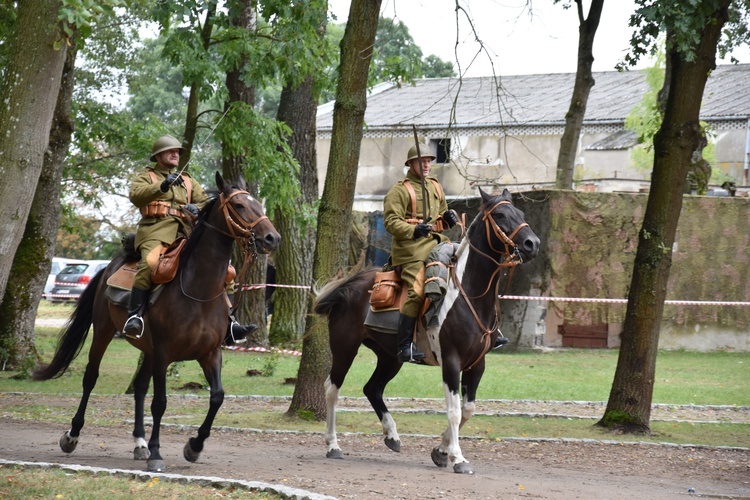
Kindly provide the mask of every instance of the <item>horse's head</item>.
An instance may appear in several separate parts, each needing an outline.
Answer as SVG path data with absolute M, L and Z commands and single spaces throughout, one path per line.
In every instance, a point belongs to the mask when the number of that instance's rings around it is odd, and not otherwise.
M 232 185 L 224 180 L 222 176 L 217 171 L 216 176 L 216 183 L 220 193 L 219 200 L 226 224 L 228 233 L 240 243 L 247 242 L 248 244 L 252 243 L 257 253 L 267 254 L 273 251 L 278 247 L 281 237 L 269 219 L 264 213 L 261 203 L 247 192 L 244 180 L 241 176 L 236 186 Z
M 502 254 L 509 258 L 508 263 L 522 263 L 533 259 L 539 252 L 540 240 L 525 221 L 524 213 L 513 205 L 511 194 L 506 188 L 500 196 L 491 196 L 479 188 L 483 203 L 481 210 L 481 214 L 487 242 L 489 248 L 498 254 Z

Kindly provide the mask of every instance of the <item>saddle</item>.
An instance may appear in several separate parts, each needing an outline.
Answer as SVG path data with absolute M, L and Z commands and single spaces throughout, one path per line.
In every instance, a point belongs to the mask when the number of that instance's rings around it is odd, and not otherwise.
M 161 285 L 174 280 L 179 262 L 179 256 L 183 249 L 187 239 L 182 237 L 176 240 L 169 246 L 162 245 L 156 248 L 147 256 L 147 260 L 152 270 L 152 280 L 155 286 L 150 295 L 148 302 L 149 306 L 153 305 L 162 290 Z M 123 263 L 110 277 L 107 281 L 107 288 L 104 294 L 110 302 L 128 308 L 130 293 L 132 289 L 139 260 Z M 225 283 L 229 284 L 236 276 L 236 269 L 229 263 Z
M 427 335 L 427 328 L 437 325 L 437 313 L 442 302 L 442 298 L 447 288 L 446 281 L 448 270 L 447 265 L 455 250 L 453 243 L 445 243 L 435 247 L 431 252 L 426 267 L 421 270 L 414 285 L 414 289 L 423 299 L 416 326 L 416 335 L 415 342 L 420 350 L 427 355 L 422 363 L 437 367 L 438 363 L 432 352 Z M 370 305 L 364 323 L 368 327 L 378 332 L 395 335 L 397 331 L 401 307 L 406 300 L 408 292 L 407 286 L 400 278 L 398 267 L 388 271 L 376 272 L 373 285 L 370 291 Z

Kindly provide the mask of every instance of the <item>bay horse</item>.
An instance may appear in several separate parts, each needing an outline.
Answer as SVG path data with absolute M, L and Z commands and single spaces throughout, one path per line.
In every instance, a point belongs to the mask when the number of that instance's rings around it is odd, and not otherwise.
M 237 240 L 247 258 L 269 253 L 279 246 L 280 236 L 262 209 L 261 203 L 247 192 L 244 180 L 240 178 L 237 186 L 229 185 L 217 171 L 216 182 L 219 194 L 212 197 L 199 213 L 195 226 L 184 247 L 175 278 L 163 286 L 157 299 L 148 307 L 144 317 L 145 329 L 140 339 L 126 338 L 129 343 L 143 352 L 143 360 L 133 380 L 135 407 L 135 420 L 133 435 L 135 441 L 134 458 L 140 460 L 147 459 L 147 469 L 151 472 L 165 471 L 165 465 L 160 453 L 159 434 L 161 421 L 167 405 L 166 378 L 168 365 L 176 361 L 197 360 L 210 386 L 209 410 L 195 438 L 190 438 L 183 450 L 185 460 L 196 462 L 225 396 L 221 380 L 222 356 L 221 345 L 227 331 L 228 317 L 228 304 L 225 291 L 225 281 L 233 243 Z M 122 253 L 95 276 L 80 297 L 67 325 L 61 332 L 51 364 L 38 367 L 33 374 L 35 380 L 48 380 L 62 375 L 81 351 L 91 325 L 94 333 L 82 382 L 83 394 L 70 428 L 60 439 L 60 448 L 67 453 L 73 452 L 77 445 L 88 401 L 97 381 L 102 357 L 117 331 L 127 320 L 127 303 L 118 306 L 105 295 L 108 280 L 128 259 Z M 146 446 L 144 424 L 144 402 L 151 378 L 154 386 L 151 410 L 153 425 L 151 436 Z
M 450 463 L 456 473 L 473 473 L 472 467 L 462 454 L 459 444 L 459 429 L 473 414 L 477 389 L 485 368 L 485 356 L 499 335 L 498 296 L 501 284 L 510 277 L 515 266 L 535 257 L 539 250 L 540 240 L 525 221 L 523 212 L 514 206 L 510 192 L 506 188 L 500 196 L 491 196 L 480 189 L 482 203 L 479 213 L 466 231 L 450 266 L 449 286 L 437 313 L 437 324 L 426 329 L 429 347 L 441 368 L 449 425 L 442 435 L 442 442 L 432 450 L 431 457 L 436 466 L 447 467 Z M 369 306 L 368 290 L 373 286 L 375 272 L 380 268 L 370 268 L 327 284 L 320 290 L 314 306 L 314 312 L 328 317 L 329 339 L 333 365 L 325 384 L 327 412 L 326 442 L 328 458 L 344 458 L 336 436 L 336 407 L 342 385 L 362 343 L 376 354 L 377 363 L 373 373 L 363 390 L 381 423 L 386 446 L 396 452 L 400 451 L 401 441 L 394 421 L 382 398 L 386 386 L 400 371 L 402 364 L 397 357 L 396 335 L 376 331 L 364 325 Z

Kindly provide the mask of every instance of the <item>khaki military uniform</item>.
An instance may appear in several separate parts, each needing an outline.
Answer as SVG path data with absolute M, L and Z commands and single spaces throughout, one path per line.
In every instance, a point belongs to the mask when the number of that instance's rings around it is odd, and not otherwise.
M 388 191 L 384 201 L 384 227 L 392 236 L 392 248 L 390 262 L 391 266 L 402 266 L 401 277 L 409 288 L 407 299 L 400 312 L 407 316 L 416 317 L 422 304 L 422 297 L 414 288 L 414 284 L 421 274 L 423 280 L 425 262 L 431 250 L 439 243 L 450 241 L 448 237 L 433 231 L 429 236 L 413 240 L 415 222 L 406 222 L 413 218 L 412 207 L 412 199 L 403 179 Z M 435 185 L 436 179 L 432 177 L 425 178 L 427 197 L 426 210 L 422 200 L 423 194 L 420 179 L 410 169 L 406 177 L 413 188 L 416 200 L 417 219 L 421 222 L 429 216 L 430 224 L 434 224 L 440 215 L 448 209 L 445 198 Z
M 180 208 L 189 202 L 201 208 L 209 199 L 201 185 L 195 180 L 190 177 L 191 191 L 189 201 L 186 184 L 172 185 L 167 192 L 163 193 L 160 189 L 161 184 L 172 171 L 155 164 L 146 168 L 133 179 L 129 194 L 129 199 L 137 208 L 142 209 L 151 203 L 157 201 L 169 203 L 170 214 L 163 217 L 143 216 L 139 222 L 135 242 L 135 248 L 141 255 L 141 260 L 138 265 L 133 286 L 145 290 L 151 287 L 151 271 L 146 259 L 149 253 L 161 245 L 170 245 L 180 234 L 185 234 L 188 227 L 186 220 L 179 216 Z M 154 171 L 157 180 L 152 181 L 149 171 Z M 184 171 L 183 176 L 191 177 L 188 173 Z

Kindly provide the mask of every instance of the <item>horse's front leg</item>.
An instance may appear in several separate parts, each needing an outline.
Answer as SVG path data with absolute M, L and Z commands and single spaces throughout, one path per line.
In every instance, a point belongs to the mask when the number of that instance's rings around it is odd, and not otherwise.
M 152 372 L 152 357 L 142 354 L 139 361 L 139 365 L 135 376 L 132 383 L 133 387 L 135 408 L 133 435 L 135 445 L 134 452 L 134 460 L 144 460 L 148 459 L 150 454 L 145 437 L 144 415 L 145 403 L 145 397 L 148 390 Z
M 462 386 L 463 398 L 459 398 L 458 387 L 458 373 L 447 378 L 444 370 L 444 388 L 446 400 L 446 411 L 448 419 L 448 426 L 442 436 L 442 443 L 433 449 L 432 456 L 433 462 L 440 467 L 446 467 L 450 463 L 456 473 L 473 474 L 473 469 L 467 459 L 463 456 L 459 442 L 459 430 L 473 414 L 475 406 L 476 389 L 484 370 L 484 364 L 480 363 L 470 371 L 464 372 Z
M 199 428 L 197 436 L 189 439 L 183 450 L 183 454 L 186 460 L 190 462 L 196 462 L 203 449 L 205 440 L 210 436 L 210 432 L 215 418 L 219 410 L 223 403 L 225 393 L 222 386 L 221 373 L 222 356 L 221 349 L 218 347 L 206 357 L 199 360 L 201 366 L 210 388 L 209 409 L 207 414 L 202 424 Z
M 161 421 L 166 410 L 167 401 L 166 386 L 166 373 L 168 365 L 167 361 L 161 356 L 154 356 L 152 363 L 153 391 L 153 397 L 151 406 L 151 410 L 153 422 L 152 433 L 148 443 L 149 457 L 147 461 L 147 470 L 150 472 L 162 472 L 166 470 L 164 462 L 160 454 L 160 447 L 159 438 Z

